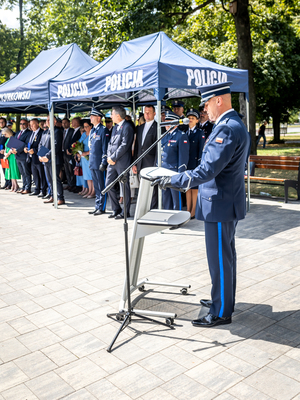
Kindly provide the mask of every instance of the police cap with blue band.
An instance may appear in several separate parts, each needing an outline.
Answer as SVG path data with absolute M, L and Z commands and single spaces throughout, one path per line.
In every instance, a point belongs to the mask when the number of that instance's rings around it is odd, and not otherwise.
M 198 110 L 192 108 L 190 109 L 189 110 L 186 115 L 187 117 L 191 116 L 195 116 L 198 120 L 200 117 L 200 115 Z
M 201 100 L 200 107 L 204 105 L 210 99 L 216 96 L 220 96 L 225 94 L 229 94 L 231 93 L 230 86 L 234 83 L 230 81 L 227 82 L 224 82 L 215 84 L 198 87 L 200 91 L 201 95 Z
M 172 107 L 184 107 L 184 103 L 185 102 L 176 100 L 172 102 Z
M 100 111 L 94 108 L 93 107 L 89 115 L 89 116 L 93 116 L 91 115 L 97 116 L 103 118 L 104 116 L 104 114 Z
M 178 119 L 178 115 L 171 111 L 166 111 L 165 115 L 165 119 L 166 121 L 170 121 Z

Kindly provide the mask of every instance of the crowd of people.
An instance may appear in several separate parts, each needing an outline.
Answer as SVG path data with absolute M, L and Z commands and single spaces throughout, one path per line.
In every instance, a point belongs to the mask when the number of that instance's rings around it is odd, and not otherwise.
M 44 122 L 32 117 L 30 121 L 22 117 L 20 121 L 20 130 L 14 134 L 11 122 L 0 116 L 0 156 L 5 182 L 1 189 L 8 190 L 24 195 L 41 197 L 46 205 L 53 203 L 52 155 L 55 151 L 56 175 L 58 205 L 65 204 L 64 191 L 70 191 L 88 199 L 95 198 L 95 209 L 88 212 L 94 216 L 105 214 L 108 195 L 101 194 L 105 187 L 111 183 L 157 139 L 157 127 L 155 107 L 148 104 L 140 115 L 137 127 L 122 106 L 112 107 L 111 117 L 105 117 L 101 111 L 93 108 L 87 118 L 74 117 L 71 121 L 66 116 L 63 120 L 54 116 L 55 149 L 51 149 L 50 116 Z M 203 107 L 199 109 L 189 109 L 186 114 L 190 124 L 161 128 L 162 132 L 170 128 L 169 133 L 162 139 L 162 167 L 178 172 L 196 168 L 200 164 L 203 147 L 214 125 L 209 120 L 207 114 Z M 117 184 L 108 193 L 112 211 L 108 218 L 124 219 L 124 207 L 128 208 L 126 214 L 130 217 L 130 206 L 133 195 L 129 178 L 125 185 L 127 204 L 123 204 L 123 188 Z M 172 109 L 163 105 L 161 116 L 163 121 L 171 121 L 184 117 L 184 102 L 173 100 Z M 163 192 L 163 208 L 180 210 L 182 206 L 181 192 L 169 189 Z M 157 146 L 132 168 L 132 173 L 138 176 L 142 168 L 149 167 L 157 165 Z M 197 199 L 197 187 L 189 189 L 184 200 L 194 219 Z M 155 186 L 151 208 L 158 208 L 158 192 Z M 16 139 L 12 143 L 11 136 Z

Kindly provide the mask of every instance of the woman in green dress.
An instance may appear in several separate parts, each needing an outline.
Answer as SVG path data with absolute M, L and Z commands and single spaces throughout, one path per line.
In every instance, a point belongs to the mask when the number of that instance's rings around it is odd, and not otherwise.
M 20 179 L 21 177 L 15 157 L 10 148 L 7 147 L 7 144 L 10 137 L 14 135 L 12 130 L 8 128 L 3 128 L 2 133 L 6 136 L 7 140 L 5 144 L 5 150 L 1 150 L 4 154 L 4 159 L 7 159 L 10 167 L 5 169 L 5 179 L 11 179 L 12 184 L 12 188 L 11 191 L 17 192 L 18 189 L 19 191 L 19 187 L 16 179 Z

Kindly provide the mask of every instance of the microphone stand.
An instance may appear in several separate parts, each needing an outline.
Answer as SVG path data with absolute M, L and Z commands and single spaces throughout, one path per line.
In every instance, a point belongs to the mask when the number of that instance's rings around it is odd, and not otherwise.
M 123 321 L 107 350 L 110 353 L 115 342 L 119 335 L 132 321 L 132 317 L 134 316 L 147 321 L 153 322 L 157 324 L 165 326 L 171 329 L 175 329 L 173 326 L 136 313 L 133 309 L 131 301 L 130 282 L 129 254 L 128 237 L 127 209 L 126 206 L 126 190 L 125 185 L 128 179 L 127 175 L 131 168 L 135 165 L 147 155 L 169 132 L 175 125 L 173 125 L 159 138 L 127 168 L 110 184 L 102 191 L 103 195 L 107 193 L 118 181 L 123 185 L 123 190 L 124 218 L 124 230 L 125 252 L 126 274 L 127 303 L 127 310 L 116 313 L 108 314 L 106 315 L 111 318 L 111 317 L 115 316 L 118 321 Z

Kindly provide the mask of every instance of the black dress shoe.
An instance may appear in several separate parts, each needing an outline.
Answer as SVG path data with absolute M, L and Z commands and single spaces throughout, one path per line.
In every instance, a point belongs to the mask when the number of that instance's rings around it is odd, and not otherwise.
M 43 195 L 42 199 L 50 199 L 51 196 L 49 194 L 44 196 Z
M 89 211 L 88 214 L 93 214 L 98 210 L 96 209 L 92 210 L 94 211 Z
M 45 195 L 46 197 L 46 194 L 40 193 L 39 193 L 37 197 L 40 198 L 44 198 Z
M 212 314 L 208 313 L 207 315 L 199 319 L 195 320 L 192 321 L 193 326 L 202 327 L 213 327 L 218 325 L 222 325 L 229 324 L 232 322 L 231 317 L 217 317 Z
M 122 209 L 118 209 L 120 210 L 115 211 L 111 214 L 107 217 L 109 218 L 114 218 L 122 212 Z
M 116 216 L 115 217 L 116 220 L 123 219 L 124 219 L 124 213 L 123 212 L 121 213 Z M 127 212 L 127 218 L 131 217 L 130 216 L 129 212 L 128 214 Z
M 94 213 L 94 216 L 105 214 L 105 211 L 100 210 L 96 210 Z
M 30 196 L 38 196 L 39 194 L 40 193 L 33 192 L 28 195 Z
M 201 305 L 205 307 L 210 308 L 212 304 L 212 300 L 202 299 L 200 301 Z

